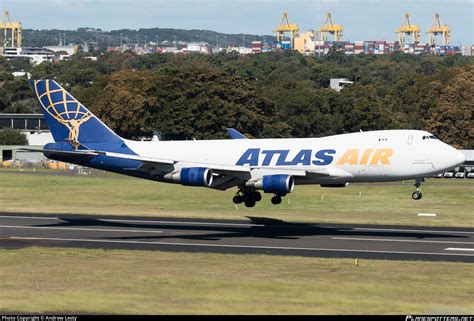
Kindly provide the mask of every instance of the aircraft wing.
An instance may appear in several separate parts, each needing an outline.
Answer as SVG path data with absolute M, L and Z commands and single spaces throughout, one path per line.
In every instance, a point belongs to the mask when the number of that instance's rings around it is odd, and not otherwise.
M 293 176 L 313 178 L 313 177 L 330 178 L 341 178 L 352 177 L 353 175 L 343 170 L 336 168 L 331 167 L 331 168 L 325 167 L 327 168 L 314 169 L 296 168 L 274 167 L 258 167 L 251 170 L 254 171 L 262 171 L 262 173 L 266 175 L 275 174 L 285 174 Z
M 266 175 L 284 174 L 299 177 L 303 177 L 312 178 L 316 177 L 325 178 L 347 178 L 353 176 L 349 173 L 341 169 L 333 168 L 310 169 L 298 168 L 272 167 L 252 167 L 229 165 L 205 163 L 183 161 L 148 157 L 143 156 L 119 153 L 94 150 L 83 150 L 69 151 L 40 149 L 22 148 L 22 150 L 31 151 L 42 152 L 47 156 L 65 156 L 73 158 L 77 160 L 82 159 L 87 160 L 100 155 L 115 158 L 139 161 L 144 163 L 134 170 L 148 173 L 153 176 L 168 174 L 186 167 L 203 167 L 211 169 L 214 175 L 213 182 L 211 188 L 223 190 L 236 186 L 256 176 L 260 177 Z
M 236 186 L 237 186 L 244 181 L 251 179 L 251 169 L 247 167 L 227 165 L 181 161 L 176 161 L 172 164 L 162 162 L 159 160 L 150 160 L 145 158 L 141 160 L 144 164 L 136 170 L 148 172 L 152 175 L 167 174 L 178 170 L 182 168 L 191 167 L 202 167 L 211 169 L 214 176 L 212 185 L 210 187 L 215 189 L 224 190 Z
M 160 175 L 167 174 L 185 167 L 203 167 L 211 169 L 215 175 L 211 188 L 223 190 L 239 185 L 243 181 L 247 180 L 251 178 L 251 169 L 247 167 L 191 162 L 140 156 L 120 153 L 109 152 L 94 150 L 83 150 L 69 151 L 41 149 L 23 148 L 21 150 L 29 151 L 42 152 L 47 156 L 66 156 L 78 160 L 80 159 L 87 160 L 100 155 L 115 158 L 140 161 L 144 163 L 135 170 L 145 172 L 155 176 Z

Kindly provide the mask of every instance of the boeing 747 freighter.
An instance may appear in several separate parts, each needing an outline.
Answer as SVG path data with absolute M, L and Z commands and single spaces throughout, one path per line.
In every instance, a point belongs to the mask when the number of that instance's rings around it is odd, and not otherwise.
M 261 191 L 272 195 L 271 203 L 280 204 L 283 197 L 292 192 L 297 185 L 318 184 L 324 187 L 344 187 L 353 182 L 382 182 L 408 180 L 415 180 L 416 189 L 411 196 L 415 201 L 422 198 L 420 186 L 424 178 L 456 167 L 465 161 L 464 155 L 454 148 L 442 142 L 429 132 L 417 130 L 388 130 L 361 132 L 316 138 L 260 139 L 247 139 L 238 132 L 231 132 L 235 139 L 226 140 L 156 141 L 135 141 L 124 139 L 116 134 L 54 80 L 33 80 L 32 85 L 55 142 L 46 145 L 42 151 L 48 158 L 56 160 L 156 181 L 223 190 L 238 188 L 233 200 L 235 204 L 243 203 L 250 208 L 262 199 Z

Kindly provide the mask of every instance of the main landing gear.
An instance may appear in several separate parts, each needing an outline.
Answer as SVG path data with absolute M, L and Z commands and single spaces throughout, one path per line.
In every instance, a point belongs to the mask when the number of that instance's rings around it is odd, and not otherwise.
M 244 203 L 246 207 L 254 207 L 256 203 L 257 202 L 261 201 L 262 197 L 261 193 L 257 191 L 247 190 L 239 190 L 239 192 L 233 197 L 233 201 L 235 204 L 239 204 Z
M 235 204 L 239 204 L 244 203 L 246 207 L 253 207 L 257 204 L 256 203 L 262 200 L 262 194 L 258 191 L 251 189 L 245 188 L 241 188 L 233 198 L 234 205 Z M 271 199 L 272 204 L 277 205 L 282 203 L 282 197 L 286 195 L 275 194 Z
M 276 194 L 275 193 L 275 197 L 274 195 L 271 200 L 272 204 L 276 205 L 281 204 L 282 200 L 281 196 Z
M 416 179 L 415 182 L 414 186 L 416 187 L 416 191 L 412 193 L 412 198 L 415 200 L 420 200 L 422 198 L 421 185 L 423 181 L 424 183 L 424 178 L 420 178 L 422 179 Z

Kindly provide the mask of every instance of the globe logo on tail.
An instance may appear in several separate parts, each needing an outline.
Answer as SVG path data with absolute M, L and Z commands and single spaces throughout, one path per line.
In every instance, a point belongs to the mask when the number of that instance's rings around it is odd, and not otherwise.
M 37 97 L 43 109 L 52 117 L 57 121 L 65 126 L 69 130 L 68 141 L 76 150 L 81 144 L 79 141 L 79 132 L 81 125 L 88 121 L 93 116 L 91 112 L 87 110 L 84 106 L 62 88 L 54 82 L 49 80 L 40 80 L 38 81 L 34 81 L 34 86 Z M 43 90 L 38 88 L 39 82 L 45 82 L 45 89 Z

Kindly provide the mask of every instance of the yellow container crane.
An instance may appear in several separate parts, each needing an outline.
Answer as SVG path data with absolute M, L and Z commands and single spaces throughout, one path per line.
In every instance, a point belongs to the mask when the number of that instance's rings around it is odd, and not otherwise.
M 4 30 L 3 37 L 3 48 L 7 48 L 9 44 L 11 45 L 8 47 L 16 48 L 21 48 L 22 44 L 22 26 L 20 22 L 13 22 L 12 18 L 6 9 L 3 14 L 2 20 L 0 24 L 0 30 Z M 10 43 L 8 41 L 8 32 L 11 31 Z
M 284 40 L 285 39 L 285 35 L 286 33 L 290 33 L 290 38 L 291 48 L 294 49 L 294 39 L 299 36 L 299 26 L 295 24 L 291 24 L 288 17 L 288 13 L 284 11 L 280 24 L 272 32 L 277 34 L 277 41 L 280 42 Z
M 407 37 L 407 36 L 411 36 L 412 38 L 412 42 L 414 43 L 418 43 L 420 39 L 420 34 L 421 30 L 419 25 L 414 25 L 411 23 L 410 14 L 406 13 L 403 21 L 401 27 L 396 30 L 396 32 L 399 36 L 399 40 L 401 48 L 403 48 L 406 43 Z
M 436 36 L 441 35 L 442 40 L 442 44 L 445 46 L 449 46 L 450 40 L 450 27 L 447 25 L 441 25 L 439 15 L 437 12 L 434 17 L 432 27 L 428 30 L 427 34 L 429 35 L 429 44 L 431 47 L 435 47 L 435 40 Z
M 319 32 L 321 41 L 328 41 L 329 37 L 329 34 L 333 35 L 334 41 L 340 41 L 342 40 L 343 32 L 343 27 L 342 25 L 334 24 L 333 22 L 331 13 L 327 13 L 326 16 L 326 20 L 322 27 L 320 28 Z

